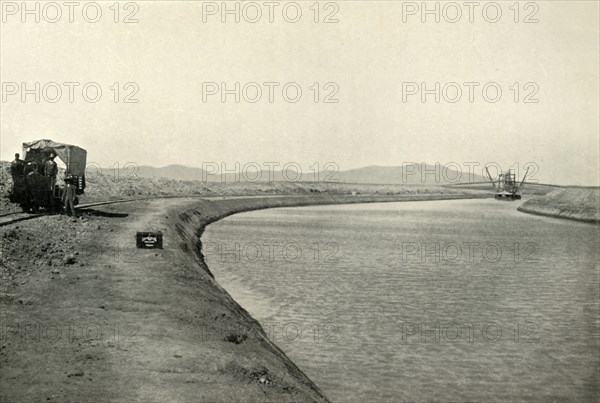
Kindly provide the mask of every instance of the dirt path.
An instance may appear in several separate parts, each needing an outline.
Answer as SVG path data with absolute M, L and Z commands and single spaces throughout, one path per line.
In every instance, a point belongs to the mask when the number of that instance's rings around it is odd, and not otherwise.
M 325 400 L 317 388 L 276 348 L 262 335 L 259 326 L 204 272 L 199 270 L 194 261 L 180 250 L 176 236 L 168 225 L 168 211 L 179 211 L 187 205 L 197 204 L 199 200 L 171 199 L 104 206 L 89 212 L 85 219 L 74 222 L 62 216 L 44 217 L 42 222 L 26 222 L 17 231 L 16 242 L 3 249 L 3 260 L 11 274 L 7 286 L 4 275 L 1 303 L 2 337 L 0 356 L 0 401 L 142 401 L 146 402 L 249 401 L 302 401 Z M 45 245 L 41 238 L 54 238 L 65 233 L 76 245 L 58 241 L 50 246 L 65 254 L 64 259 L 48 264 L 45 253 L 41 265 L 36 259 L 10 258 L 20 250 L 28 254 Z M 135 250 L 135 231 L 155 229 L 164 231 L 164 250 Z M 23 263 L 21 270 L 9 270 L 18 259 Z M 63 263 L 73 256 L 74 263 Z

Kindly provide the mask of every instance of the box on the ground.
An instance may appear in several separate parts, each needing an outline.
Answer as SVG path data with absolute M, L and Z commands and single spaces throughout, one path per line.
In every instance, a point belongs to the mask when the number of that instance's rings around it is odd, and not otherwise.
M 136 242 L 137 248 L 149 248 L 156 249 L 154 248 L 162 249 L 163 245 L 163 235 L 162 231 L 148 231 L 144 232 L 136 232 Z

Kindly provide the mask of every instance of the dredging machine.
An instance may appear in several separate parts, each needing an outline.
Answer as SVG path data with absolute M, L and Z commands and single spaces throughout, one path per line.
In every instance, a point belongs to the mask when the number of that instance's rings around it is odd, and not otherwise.
M 529 170 L 528 168 L 521 182 L 517 183 L 516 175 L 513 170 L 509 169 L 506 173 L 500 173 L 496 182 L 492 177 L 487 167 L 486 170 L 489 180 L 493 185 L 495 192 L 495 200 L 505 200 L 509 201 L 522 199 L 519 193 L 523 186 Z

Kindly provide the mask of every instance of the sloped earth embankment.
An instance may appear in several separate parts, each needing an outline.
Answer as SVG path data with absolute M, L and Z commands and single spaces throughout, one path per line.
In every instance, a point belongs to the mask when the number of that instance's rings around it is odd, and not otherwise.
M 535 198 L 528 200 L 518 207 L 518 211 L 531 214 L 556 218 L 568 219 L 578 221 L 596 224 L 600 224 L 600 189 L 596 188 L 563 188 L 551 192 L 544 196 Z
M 202 259 L 200 236 L 208 223 L 236 212 L 272 207 L 359 202 L 432 199 L 432 196 L 394 197 L 313 196 L 309 197 L 238 199 L 211 201 L 192 199 L 164 199 L 103 206 L 80 211 L 82 217 L 48 216 L 0 229 L 2 244 L 0 298 L 0 401 L 141 401 L 145 402 L 250 401 L 327 401 L 318 387 L 269 340 L 260 325 L 216 283 Z M 164 250 L 135 249 L 135 233 L 139 230 L 160 230 L 164 232 Z
M 316 386 L 265 338 L 260 326 L 179 248 L 178 237 L 168 224 L 175 219 L 168 210 L 178 211 L 197 201 L 177 199 L 110 205 L 88 211 L 81 220 L 72 220 L 63 216 L 51 216 L 2 230 L 2 288 L 0 292 L 0 315 L 2 336 L 0 344 L 0 401 L 87 401 L 193 402 L 202 401 L 327 401 Z M 135 250 L 135 231 L 148 229 L 163 230 L 165 239 L 164 250 Z

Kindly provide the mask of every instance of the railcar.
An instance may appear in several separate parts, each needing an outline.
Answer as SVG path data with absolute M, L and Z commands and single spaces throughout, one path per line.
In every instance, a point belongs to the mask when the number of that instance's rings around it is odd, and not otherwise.
M 41 210 L 47 212 L 59 212 L 63 209 L 62 195 L 65 185 L 60 183 L 63 171 L 55 181 L 52 177 L 44 176 L 44 166 L 52 154 L 65 164 L 64 177 L 69 177 L 76 186 L 76 194 L 79 196 L 83 194 L 86 186 L 85 179 L 85 174 L 87 151 L 77 146 L 45 139 L 29 142 L 23 144 L 23 163 L 20 172 L 11 172 L 13 177 L 13 187 L 9 196 L 11 202 L 20 204 L 24 211 L 37 213 Z M 75 204 L 79 203 L 76 197 Z

